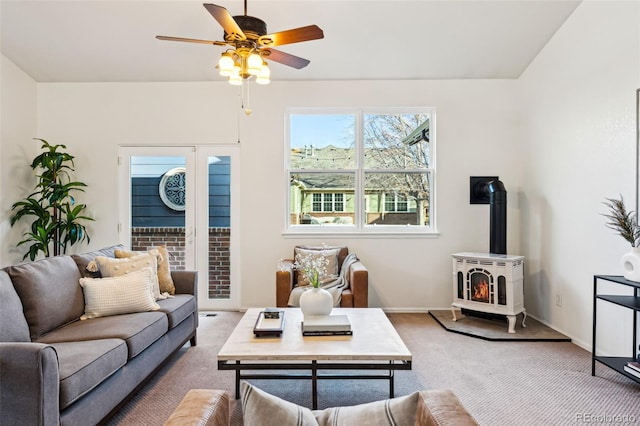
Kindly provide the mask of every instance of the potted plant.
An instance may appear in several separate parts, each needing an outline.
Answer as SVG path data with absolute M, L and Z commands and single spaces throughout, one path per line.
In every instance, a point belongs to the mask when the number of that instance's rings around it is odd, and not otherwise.
M 634 281 L 640 281 L 640 226 L 638 226 L 637 216 L 634 211 L 628 211 L 625 206 L 623 198 L 621 194 L 620 199 L 615 199 L 607 198 L 604 203 L 609 209 L 609 214 L 602 214 L 610 221 L 606 223 L 607 227 L 619 233 L 625 240 L 631 244 L 631 251 L 622 256 L 622 264 L 625 278 Z
M 308 281 L 311 288 L 300 295 L 300 307 L 303 315 L 329 315 L 333 307 L 333 297 L 331 293 L 321 287 L 321 282 L 327 275 L 327 268 L 329 261 L 322 251 L 314 254 L 296 254 L 294 266 Z
M 23 260 L 28 257 L 33 261 L 41 251 L 45 257 L 65 254 L 68 247 L 85 240 L 89 242 L 90 238 L 82 221 L 92 221 L 93 219 L 83 214 L 86 208 L 85 204 L 77 203 L 72 193 L 76 191 L 84 191 L 85 183 L 77 181 L 72 181 L 69 172 L 74 171 L 74 156 L 67 154 L 65 145 L 51 145 L 45 139 L 35 139 L 42 142 L 41 150 L 45 151 L 32 160 L 31 168 L 36 171 L 38 180 L 33 192 L 24 199 L 13 204 L 12 209 L 13 213 L 10 219 L 11 227 L 25 217 L 33 217 L 29 231 L 22 234 L 26 237 L 16 245 L 30 244 L 28 251 L 23 255 Z

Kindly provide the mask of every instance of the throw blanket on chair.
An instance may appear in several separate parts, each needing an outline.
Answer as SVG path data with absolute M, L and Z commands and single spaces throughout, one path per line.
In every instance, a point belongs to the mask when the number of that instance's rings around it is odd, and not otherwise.
M 339 275 L 330 275 L 324 278 L 321 282 L 320 287 L 328 291 L 332 294 L 335 308 L 340 306 L 342 290 L 349 288 L 349 270 L 352 264 L 358 261 L 358 259 L 355 253 L 350 253 L 345 258 L 341 267 Z M 301 294 L 309 289 L 314 288 L 310 285 L 292 288 L 288 302 L 288 306 L 293 307 L 299 307 L 299 302 Z

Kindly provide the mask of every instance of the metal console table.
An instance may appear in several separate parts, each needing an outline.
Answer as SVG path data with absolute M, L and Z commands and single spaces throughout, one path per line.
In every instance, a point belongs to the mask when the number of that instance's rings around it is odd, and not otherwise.
M 636 360 L 635 356 L 638 345 L 637 333 L 638 315 L 640 311 L 640 283 L 627 280 L 623 276 L 600 275 L 595 275 L 593 285 L 594 298 L 593 303 L 593 328 L 592 351 L 592 376 L 595 376 L 596 362 L 599 362 L 616 371 L 640 383 L 640 378 L 633 375 L 624 370 L 624 366 L 629 362 Z M 596 352 L 597 334 L 597 306 L 599 300 L 629 309 L 633 310 L 633 320 L 632 357 L 599 356 Z M 601 280 L 633 288 L 633 295 L 614 295 L 600 294 L 598 291 L 598 282 Z

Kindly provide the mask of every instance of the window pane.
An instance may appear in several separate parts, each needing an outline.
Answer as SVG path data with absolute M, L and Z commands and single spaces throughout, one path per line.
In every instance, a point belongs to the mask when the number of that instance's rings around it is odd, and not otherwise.
M 365 195 L 367 208 L 366 217 L 366 225 L 423 225 L 428 226 L 430 222 L 429 191 L 429 173 L 419 173 L 365 173 Z
M 428 168 L 430 164 L 429 151 L 429 114 L 397 114 L 393 115 L 381 114 L 364 114 L 364 167 L 370 169 L 405 169 Z
M 340 211 L 340 212 L 344 211 L 344 194 L 340 193 L 336 193 L 335 195 L 334 193 L 334 210 L 336 211 Z
M 291 173 L 290 178 L 290 220 L 292 225 L 307 224 L 354 225 L 354 205 L 355 173 Z
M 331 114 L 291 114 L 290 119 L 290 168 L 295 169 L 352 169 L 355 165 L 355 115 L 349 114 L 345 115 Z

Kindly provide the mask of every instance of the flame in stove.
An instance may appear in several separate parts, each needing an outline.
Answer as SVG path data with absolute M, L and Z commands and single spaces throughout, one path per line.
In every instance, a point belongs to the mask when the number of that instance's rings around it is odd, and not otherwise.
M 473 301 L 488 302 L 489 300 L 489 286 L 486 280 L 483 279 L 474 285 L 474 292 L 472 298 Z

